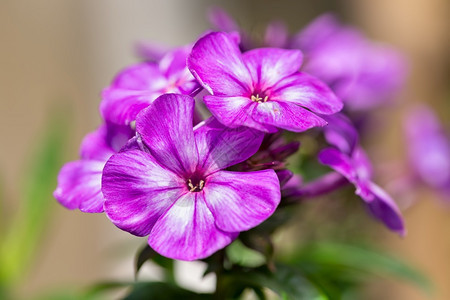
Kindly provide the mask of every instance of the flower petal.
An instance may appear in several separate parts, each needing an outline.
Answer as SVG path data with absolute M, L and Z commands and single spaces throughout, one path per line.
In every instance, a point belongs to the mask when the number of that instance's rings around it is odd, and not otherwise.
M 321 151 L 318 156 L 319 160 L 321 163 L 330 167 L 347 178 L 350 181 L 355 184 L 357 181 L 357 176 L 356 171 L 351 160 L 349 156 L 345 154 L 334 148 L 326 148 Z
M 272 215 L 280 201 L 280 183 L 274 170 L 265 170 L 245 173 L 239 172 L 219 171 L 208 177 L 204 188 L 205 200 L 210 210 L 214 216 L 216 224 L 220 229 L 230 232 L 247 230 L 258 225 Z
M 206 205 L 204 199 L 203 192 L 197 192 L 193 193 L 187 193 L 177 200 L 163 216 L 157 221 L 150 234 L 148 242 L 151 247 L 160 254 L 173 259 L 188 260 L 192 260 L 201 259 L 209 256 L 218 250 L 223 248 L 229 244 L 233 239 L 237 237 L 238 233 L 223 232 L 216 227 L 213 216 Z
M 314 127 L 321 126 L 325 126 L 327 123 L 320 117 L 296 104 L 284 102 L 269 101 L 257 104 L 257 105 L 252 114 L 253 120 L 263 124 L 269 125 L 296 132 L 301 132 Z
M 336 113 L 343 108 L 343 103 L 331 90 L 327 85 L 318 79 L 305 73 L 300 72 L 284 78 L 278 82 L 272 88 L 270 92 L 270 100 L 283 101 L 298 104 L 314 112 L 327 115 Z
M 369 211 L 378 219 L 382 222 L 391 230 L 397 232 L 400 236 L 404 236 L 406 232 L 403 219 L 400 211 L 397 205 L 386 192 L 377 185 L 373 183 L 370 183 L 369 188 L 372 194 L 370 201 L 366 201 Z
M 301 31 L 292 37 L 291 47 L 301 49 L 306 51 L 310 51 L 319 46 L 330 37 L 332 36 L 341 29 L 341 26 L 335 15 L 330 13 L 326 13 L 321 15 L 315 19 L 310 23 Z
M 134 46 L 134 51 L 136 55 L 146 61 L 158 61 L 167 53 L 172 49 L 166 45 L 145 41 L 138 41 Z
M 212 24 L 214 28 L 220 31 L 230 32 L 233 31 L 239 31 L 240 29 L 236 22 L 226 11 L 219 7 L 215 6 L 215 7 L 210 8 L 207 15 L 208 17 L 208 21 Z
M 192 124 L 193 118 L 193 114 L 195 102 L 193 98 L 185 95 L 169 94 L 164 94 L 155 100 L 153 104 L 138 115 L 136 122 L 137 132 L 141 135 L 143 140 L 149 148 L 151 153 L 160 163 L 180 176 L 194 171 L 198 161 L 198 153 L 195 142 Z
M 222 95 L 241 96 L 250 96 L 250 89 L 252 82 L 249 72 L 244 63 L 238 46 L 230 34 L 219 32 L 215 32 L 200 38 L 194 46 L 192 51 L 188 59 L 188 67 L 194 76 L 206 90 L 212 94 L 218 96 Z
M 209 95 L 204 97 L 204 103 L 215 117 L 223 124 L 229 127 L 234 128 L 241 126 L 245 126 L 257 129 L 266 132 L 275 132 L 278 130 L 273 126 L 259 123 L 252 118 L 252 114 L 257 104 L 253 102 L 247 97 L 231 97 L 213 96 Z
M 330 116 L 323 116 L 324 120 L 328 121 L 328 125 L 323 129 L 325 138 L 328 143 L 333 146 L 337 148 L 342 152 L 351 155 L 359 141 L 359 136 L 357 131 L 350 120 L 343 113 L 338 113 Z
M 107 129 L 107 125 L 103 124 L 96 130 L 86 135 L 83 140 L 81 144 L 80 151 L 80 155 L 82 159 L 90 160 L 89 159 L 102 161 L 105 163 L 109 158 L 115 152 L 108 143 L 107 135 L 108 137 Z
M 271 87 L 284 77 L 291 75 L 299 70 L 302 63 L 302 53 L 298 50 L 289 50 L 274 48 L 261 48 L 248 51 L 243 54 L 243 59 L 245 64 L 249 70 L 253 81 L 254 88 L 263 91 Z
M 195 129 L 194 133 L 199 156 L 199 167 L 205 171 L 206 175 L 225 168 L 243 161 L 254 155 L 261 145 L 264 134 L 260 131 L 245 127 L 229 128 L 224 126 L 213 117 L 211 117 Z
M 200 86 L 195 79 L 188 69 L 187 66 L 186 60 L 192 49 L 192 45 L 188 45 L 176 48 L 166 54 L 159 62 L 159 66 L 160 70 L 165 76 L 167 78 L 168 84 L 163 90 L 167 93 L 175 93 L 179 92 L 183 94 L 189 95 L 196 89 L 200 88 Z
M 65 164 L 58 175 L 58 185 L 53 195 L 62 205 L 69 209 L 79 209 L 84 212 L 93 213 L 98 213 L 103 212 L 104 199 L 101 190 L 101 180 L 102 172 L 105 162 L 93 160 L 79 160 Z
M 185 46 L 176 48 L 164 55 L 159 62 L 159 68 L 162 73 L 167 77 L 175 73 L 182 71 L 186 68 L 186 60 L 192 48 L 191 44 Z
M 352 157 L 353 163 L 355 167 L 358 177 L 363 180 L 371 180 L 373 176 L 373 170 L 371 162 L 369 158 L 364 150 L 361 146 L 357 146 L 354 150 Z
M 158 164 L 154 157 L 147 153 L 142 151 L 132 150 L 134 151 L 123 152 L 113 155 L 107 163 L 103 171 L 102 184 L 102 189 L 105 199 L 105 211 L 109 219 L 119 228 L 135 235 L 142 236 L 148 235 L 157 220 L 182 194 L 183 182 L 174 174 Z
M 115 89 L 107 88 L 102 93 L 103 100 L 100 104 L 100 111 L 103 118 L 108 121 L 119 124 L 127 125 L 134 121 L 139 112 L 145 108 L 155 100 L 160 94 L 148 91 L 134 91 L 119 89 Z
M 408 144 L 408 153 L 409 163 L 416 175 L 424 182 L 434 188 L 441 189 L 450 186 L 450 140 L 438 118 L 430 108 L 425 106 L 418 106 L 408 113 L 405 125 L 405 131 Z
M 288 44 L 289 37 L 289 33 L 285 23 L 280 21 L 273 21 L 267 25 L 266 30 L 264 36 L 264 44 L 270 47 L 282 48 L 286 48 Z
M 147 62 L 131 66 L 120 72 L 114 80 L 110 87 L 106 88 L 101 95 L 103 99 L 100 106 L 101 113 L 104 119 L 119 124 L 128 124 L 135 119 L 137 114 L 151 103 L 160 95 L 162 90 L 167 86 L 167 81 L 160 70 L 157 64 Z

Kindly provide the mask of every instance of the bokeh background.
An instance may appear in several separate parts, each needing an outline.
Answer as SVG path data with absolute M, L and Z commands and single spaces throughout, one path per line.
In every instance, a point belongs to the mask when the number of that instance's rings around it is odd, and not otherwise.
M 209 27 L 205 13 L 211 5 L 220 5 L 233 15 L 243 27 L 253 32 L 261 32 L 268 21 L 278 19 L 285 21 L 293 33 L 323 12 L 333 11 L 344 21 L 360 28 L 371 38 L 391 44 L 403 52 L 410 62 L 410 76 L 395 109 L 384 111 L 381 119 L 386 129 L 373 138 L 377 163 L 388 157 L 402 156 L 401 117 L 404 110 L 414 103 L 426 102 L 434 108 L 449 129 L 450 74 L 449 35 L 450 4 L 449 0 L 388 0 L 284 1 L 256 0 L 246 1 L 166 0 L 162 1 L 80 0 L 1 0 L 0 5 L 0 131 L 1 135 L 0 176 L 2 182 L 1 201 L 5 218 L 0 224 L 4 227 L 23 207 L 21 200 L 23 182 L 33 161 L 33 153 L 43 146 L 49 126 L 63 128 L 66 140 L 64 160 L 76 160 L 79 143 L 83 136 L 100 124 L 98 109 L 100 91 L 107 85 L 118 70 L 136 60 L 133 47 L 137 41 L 153 41 L 173 46 L 189 43 Z M 26 274 L 17 281 L 15 288 L 20 296 L 26 298 L 59 289 L 76 289 L 104 279 L 132 280 L 134 251 L 146 241 L 117 230 L 104 215 L 92 215 L 64 209 L 49 194 L 48 199 L 50 213 L 42 214 L 46 225 Z M 405 212 L 408 234 L 403 240 L 385 231 L 377 242 L 391 253 L 411 263 L 429 277 L 436 287 L 435 299 L 450 299 L 450 206 L 428 191 L 421 191 L 421 201 Z M 407 284 L 381 278 L 367 287 L 368 299 L 426 299 L 426 295 Z M 207 290 L 211 284 L 208 280 L 198 286 Z M 148 268 L 145 277 L 157 276 Z M 54 123 L 55 113 L 59 121 Z

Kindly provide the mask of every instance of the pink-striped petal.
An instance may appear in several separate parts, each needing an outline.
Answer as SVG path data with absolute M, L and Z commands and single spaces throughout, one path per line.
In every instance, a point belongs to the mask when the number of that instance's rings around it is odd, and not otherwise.
M 311 112 L 296 104 L 286 102 L 270 101 L 257 104 L 252 114 L 252 120 L 265 124 L 296 132 L 302 132 L 311 128 L 321 126 L 325 126 L 327 123 L 323 119 Z
M 247 173 L 223 171 L 219 171 L 208 177 L 204 187 L 205 200 L 215 219 L 216 225 L 221 229 L 228 232 L 240 231 L 244 231 L 257 226 L 273 214 L 280 201 L 280 183 L 274 170 L 263 170 Z
M 291 75 L 299 70 L 302 63 L 302 54 L 300 50 L 289 50 L 274 48 L 261 48 L 257 49 L 251 50 L 243 54 L 243 60 L 250 72 L 253 82 L 254 89 L 263 91 L 273 86 L 284 77 Z
M 331 90 L 327 85 L 318 79 L 305 73 L 300 72 L 284 78 L 277 82 L 272 88 L 270 92 L 270 100 L 283 101 L 298 104 L 316 113 L 324 114 L 326 115 L 335 113 L 339 111 L 343 108 L 343 103 Z
M 229 127 L 234 128 L 241 126 L 245 126 L 266 132 L 275 132 L 277 131 L 276 127 L 258 122 L 257 120 L 254 120 L 252 116 L 257 104 L 253 102 L 247 97 L 233 97 L 213 96 L 209 95 L 204 97 L 204 103 L 215 117 L 223 124 Z
M 194 76 L 206 90 L 212 94 L 218 96 L 230 95 L 237 96 L 250 96 L 252 81 L 248 70 L 243 62 L 241 53 L 235 41 L 231 35 L 220 32 L 214 32 L 200 38 L 194 46 L 188 60 L 188 68 Z
M 81 144 L 80 151 L 80 155 L 82 159 L 91 160 L 89 159 L 96 160 L 106 162 L 109 158 L 115 152 L 108 143 L 108 138 L 107 125 L 103 124 L 96 130 L 86 135 L 83 140 Z
M 160 216 L 182 195 L 184 183 L 175 174 L 158 164 L 154 157 L 147 153 L 142 151 L 133 150 L 131 151 L 123 152 L 113 155 L 107 163 L 103 171 L 102 184 L 102 189 L 105 199 L 105 211 L 109 219 L 118 227 L 123 230 L 138 236 L 144 236 L 149 234 L 153 226 Z
M 143 140 L 149 148 L 152 155 L 156 158 L 158 162 L 179 175 L 183 176 L 194 171 L 197 165 L 198 159 L 198 152 L 195 143 L 192 122 L 195 102 L 193 98 L 185 95 L 169 94 L 164 94 L 155 100 L 153 104 L 138 115 L 136 122 L 136 128 Z
M 170 258 L 189 261 L 204 258 L 209 256 L 218 250 L 223 248 L 233 241 L 237 237 L 238 233 L 231 233 L 222 231 L 216 227 L 213 215 L 209 210 L 205 202 L 203 192 L 196 192 L 192 193 L 187 193 L 177 200 L 155 224 L 149 236 L 148 242 L 151 247 L 160 254 Z
M 161 93 L 167 85 L 167 80 L 159 69 L 159 65 L 147 62 L 134 65 L 127 68 L 120 72 L 113 81 L 110 87 L 106 88 L 102 93 L 102 101 L 100 107 L 101 114 L 105 120 L 120 124 L 128 124 L 136 118 L 137 114 L 155 100 Z
M 93 213 L 98 213 L 103 212 L 104 199 L 101 190 L 101 180 L 102 172 L 105 162 L 93 160 L 79 160 L 65 164 L 58 175 L 58 185 L 53 195 L 62 205 L 69 209 L 79 209 L 84 212 Z

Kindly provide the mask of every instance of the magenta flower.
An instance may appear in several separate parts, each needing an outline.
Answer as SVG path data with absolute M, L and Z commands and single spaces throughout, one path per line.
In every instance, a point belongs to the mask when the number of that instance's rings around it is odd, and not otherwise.
M 405 123 L 405 127 L 408 149 L 409 163 L 416 178 L 433 188 L 443 192 L 450 194 L 450 141 L 449 137 L 444 130 L 438 119 L 430 108 L 423 106 L 416 108 L 410 112 Z
M 223 169 L 247 159 L 257 151 L 263 139 L 263 133 L 244 127 L 228 129 L 212 118 L 192 128 L 194 101 L 190 96 L 167 94 L 161 96 L 150 106 L 139 114 L 136 121 L 137 131 L 146 149 L 142 151 L 132 149 L 113 155 L 105 166 L 102 181 L 102 190 L 106 198 L 105 205 L 106 214 L 117 227 L 138 236 L 149 235 L 148 242 L 153 249 L 166 257 L 185 260 L 193 260 L 206 257 L 229 244 L 240 232 L 258 225 L 272 214 L 280 201 L 280 186 L 277 176 L 272 169 L 252 172 L 231 172 Z
M 402 85 L 405 79 L 406 71 L 406 63 L 404 58 L 395 50 L 386 46 L 371 42 L 360 32 L 354 28 L 340 24 L 338 20 L 331 14 L 326 14 L 317 18 L 309 25 L 292 38 L 290 48 L 301 49 L 305 55 L 305 63 L 303 70 L 319 78 L 327 83 L 345 103 L 346 107 L 353 110 L 366 110 L 382 104 L 393 97 Z
M 53 196 L 64 206 L 69 209 L 78 209 L 84 212 L 93 213 L 98 213 L 103 212 L 104 197 L 101 191 L 101 180 L 103 168 L 107 160 L 115 153 L 135 134 L 128 126 L 121 126 L 110 124 L 104 124 L 95 131 L 87 135 L 83 140 L 80 151 L 81 159 L 65 164 L 58 175 L 58 184 Z
M 223 124 L 230 127 L 246 126 L 267 132 L 274 132 L 279 128 L 297 132 L 301 132 L 313 127 L 326 125 L 325 121 L 316 114 L 334 114 L 342 108 L 342 103 L 326 85 L 317 79 L 304 73 L 298 72 L 302 62 L 302 53 L 297 50 L 287 50 L 272 48 L 255 49 L 242 54 L 230 35 L 218 32 L 209 34 L 199 40 L 194 46 L 191 54 L 188 58 L 188 67 L 197 80 L 212 95 L 204 96 L 204 102 L 213 115 Z
M 100 106 L 100 110 L 104 119 L 114 123 L 126 125 L 135 120 L 138 113 L 152 103 L 156 98 L 165 93 L 172 93 L 191 94 L 199 88 L 198 84 L 190 73 L 186 66 L 186 58 L 191 49 L 191 46 L 184 46 L 173 50 L 164 55 L 158 63 L 154 62 L 143 62 L 129 67 L 120 72 L 113 81 L 111 85 L 103 91 L 102 96 L 103 99 Z
M 386 192 L 372 181 L 372 167 L 369 159 L 364 151 L 358 144 L 358 137 L 355 129 L 351 130 L 351 125 L 347 119 L 341 115 L 328 117 L 329 125 L 326 129 L 331 131 L 324 134 L 328 142 L 335 147 L 323 149 L 319 154 L 319 161 L 324 164 L 330 167 L 343 176 L 356 187 L 356 194 L 360 196 L 364 201 L 368 209 L 374 216 L 385 224 L 389 229 L 398 233 L 402 236 L 406 234 L 401 213 L 397 205 Z

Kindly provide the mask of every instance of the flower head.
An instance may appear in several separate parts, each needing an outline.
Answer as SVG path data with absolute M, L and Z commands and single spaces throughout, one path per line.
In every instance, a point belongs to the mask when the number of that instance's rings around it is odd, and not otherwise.
M 450 193 L 450 140 L 444 131 L 438 119 L 430 108 L 424 106 L 413 109 L 410 113 L 405 123 L 405 127 L 408 149 L 409 163 L 416 178 L 434 188 L 438 190 Z
M 334 114 L 342 108 L 342 103 L 325 84 L 313 77 L 304 73 L 298 72 L 302 62 L 302 53 L 297 50 L 286 50 L 274 48 L 264 48 L 251 50 L 242 54 L 232 37 L 225 33 L 217 32 L 209 34 L 197 41 L 188 59 L 188 67 L 199 83 L 212 94 L 204 97 L 204 102 L 213 115 L 223 124 L 230 127 L 246 126 L 267 132 L 274 132 L 279 128 L 300 132 L 316 126 L 323 126 L 327 123 L 316 114 Z
M 396 204 L 387 193 L 372 181 L 373 172 L 371 163 L 363 149 L 357 143 L 358 137 L 355 129 L 351 130 L 351 123 L 342 115 L 328 117 L 329 128 L 325 129 L 333 131 L 325 134 L 327 141 L 334 146 L 323 150 L 319 153 L 319 161 L 324 164 L 330 167 L 343 176 L 356 187 L 356 194 L 362 198 L 371 213 L 391 230 L 396 232 L 403 236 L 405 233 L 404 225 L 401 213 Z
M 80 151 L 81 159 L 65 164 L 58 175 L 58 184 L 53 196 L 65 207 L 71 209 L 79 209 L 84 212 L 93 213 L 98 213 L 103 212 L 104 197 L 101 191 L 101 180 L 103 168 L 106 162 L 113 154 L 118 152 L 135 133 L 129 126 L 121 126 L 107 123 L 102 125 L 95 131 L 87 135 L 83 140 Z
M 305 55 L 305 63 L 303 70 L 325 81 L 345 103 L 348 108 L 354 110 L 366 110 L 384 103 L 391 98 L 402 85 L 405 79 L 406 69 L 405 59 L 396 51 L 386 46 L 377 44 L 370 41 L 360 32 L 354 28 L 340 24 L 338 20 L 332 14 L 324 14 L 316 19 L 309 25 L 292 38 L 290 48 L 301 49 Z
M 186 58 L 191 49 L 190 45 L 182 47 L 177 48 L 167 53 L 157 62 L 142 62 L 128 67 L 119 73 L 113 81 L 111 85 L 103 91 L 102 96 L 103 99 L 100 106 L 100 110 L 104 119 L 114 123 L 126 125 L 135 120 L 138 113 L 152 103 L 156 98 L 165 93 L 173 93 L 190 94 L 200 88 L 186 66 Z
M 231 129 L 224 126 L 212 118 L 192 128 L 194 101 L 190 96 L 166 94 L 160 97 L 150 106 L 138 115 L 136 125 L 138 135 L 145 147 L 144 151 L 132 149 L 116 154 L 110 158 L 105 167 L 102 182 L 102 190 L 106 198 L 105 207 L 106 214 L 116 226 L 135 235 L 142 236 L 149 235 L 148 243 L 154 250 L 167 257 L 185 260 L 192 260 L 206 257 L 229 244 L 242 231 L 247 230 L 259 224 L 272 214 L 280 201 L 280 185 L 276 174 L 272 169 L 252 172 L 233 172 L 224 170 L 228 167 L 247 159 L 257 151 L 264 135 L 259 131 L 243 127 Z
M 238 24 L 226 11 L 219 7 L 212 7 L 208 13 L 208 18 L 213 28 L 218 31 L 222 31 L 228 33 L 238 33 L 241 38 L 240 48 L 243 50 L 249 50 L 257 47 L 258 45 L 266 47 L 273 47 L 286 48 L 289 44 L 289 32 L 284 22 L 278 20 L 271 22 L 267 25 L 262 42 L 257 40 L 238 25 Z

